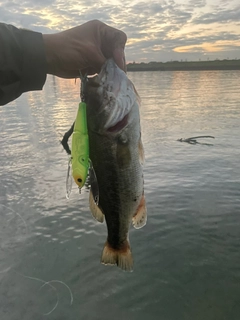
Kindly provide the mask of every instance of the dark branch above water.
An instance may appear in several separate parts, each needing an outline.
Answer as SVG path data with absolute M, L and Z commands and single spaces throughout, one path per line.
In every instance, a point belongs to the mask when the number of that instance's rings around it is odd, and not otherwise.
M 202 70 L 240 70 L 240 59 L 236 60 L 228 60 L 224 60 L 204 61 L 171 61 L 163 63 L 164 62 L 134 63 L 130 63 L 126 66 L 128 71 L 186 71 L 197 70 L 195 71 Z
M 201 143 L 196 140 L 196 139 L 203 138 L 210 138 L 215 139 L 215 137 L 211 136 L 194 136 L 196 137 L 192 137 L 185 139 L 181 138 L 176 141 L 185 142 L 191 144 L 199 144 L 213 146 L 212 144 L 205 143 Z

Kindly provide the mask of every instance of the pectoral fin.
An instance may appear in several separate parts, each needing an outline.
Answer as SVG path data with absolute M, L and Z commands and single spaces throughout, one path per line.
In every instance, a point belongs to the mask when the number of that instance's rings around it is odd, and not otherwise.
M 91 189 L 90 188 L 89 201 L 90 209 L 93 216 L 96 220 L 102 223 L 104 222 L 104 215 L 103 213 L 96 203 Z
M 135 214 L 132 219 L 132 223 L 134 227 L 134 228 L 139 229 L 146 225 L 147 219 L 147 210 L 145 200 L 145 198 L 143 194 L 141 201 Z
M 141 138 L 140 137 L 138 146 L 139 156 L 139 160 L 142 165 L 143 165 L 143 164 L 145 161 L 144 149 L 143 146 Z

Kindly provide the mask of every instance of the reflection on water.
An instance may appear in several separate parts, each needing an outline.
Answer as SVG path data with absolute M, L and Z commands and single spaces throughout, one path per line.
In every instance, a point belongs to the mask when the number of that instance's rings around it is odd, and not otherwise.
M 142 132 L 146 158 L 145 170 L 145 189 L 148 211 L 148 224 L 140 230 L 131 230 L 131 244 L 135 261 L 134 273 L 125 273 L 117 268 L 102 266 L 99 261 L 107 233 L 105 224 L 99 224 L 92 218 L 88 208 L 88 189 L 79 195 L 77 187 L 73 190 L 69 201 L 65 196 L 65 186 L 68 158 L 59 141 L 64 133 L 69 129 L 75 117 L 79 100 L 79 83 L 72 80 L 65 80 L 49 77 L 43 91 L 25 94 L 14 102 L 0 108 L 0 180 L 1 245 L 0 254 L 1 307 L 0 319 L 8 320 L 23 319 L 44 319 L 47 313 L 50 319 L 106 319 L 145 319 L 177 320 L 182 319 L 240 319 L 239 286 L 240 243 L 238 218 L 240 210 L 240 173 L 239 122 L 240 108 L 239 71 L 193 71 L 189 72 L 143 72 L 129 73 L 142 99 L 141 115 Z M 203 135 L 215 136 L 212 145 L 179 143 L 178 139 Z M 43 285 L 52 280 L 58 281 Z

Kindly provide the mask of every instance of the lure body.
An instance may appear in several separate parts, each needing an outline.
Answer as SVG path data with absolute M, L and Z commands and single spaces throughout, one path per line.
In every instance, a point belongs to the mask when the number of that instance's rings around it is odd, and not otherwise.
M 72 175 L 76 184 L 77 184 L 79 188 L 83 187 L 85 183 L 89 168 L 89 142 L 87 125 L 86 110 L 86 102 L 80 102 L 74 126 L 72 140 L 71 156 L 72 170 Z

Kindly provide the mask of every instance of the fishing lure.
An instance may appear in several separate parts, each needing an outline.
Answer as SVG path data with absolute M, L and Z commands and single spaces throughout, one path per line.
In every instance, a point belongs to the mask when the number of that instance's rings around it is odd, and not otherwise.
M 81 102 L 79 103 L 77 115 L 75 121 L 69 130 L 65 133 L 61 142 L 63 146 L 66 151 L 70 156 L 68 164 L 68 167 L 66 183 L 66 196 L 68 200 L 72 189 L 72 182 L 73 178 L 78 187 L 80 192 L 85 183 L 89 174 L 89 180 L 94 200 L 97 205 L 99 201 L 99 192 L 97 180 L 95 172 L 90 159 L 89 158 L 89 143 L 87 123 L 87 117 L 86 110 L 87 106 L 85 102 L 85 95 L 87 79 L 87 75 L 82 76 L 80 72 L 81 84 Z M 68 139 L 72 134 L 72 144 L 71 151 L 68 144 Z
M 65 133 L 65 134 L 61 142 L 63 146 L 66 151 L 70 156 L 68 164 L 68 169 L 66 183 L 66 197 L 69 198 L 72 188 L 72 178 L 73 178 L 78 187 L 80 192 L 86 181 L 90 164 L 89 155 L 89 142 L 87 124 L 86 106 L 84 93 L 87 80 L 87 74 L 83 77 L 80 72 L 81 84 L 81 92 L 80 90 L 81 101 L 79 104 L 76 119 L 69 131 Z M 72 134 L 72 144 L 71 151 L 68 144 L 68 139 Z
M 89 168 L 89 142 L 87 124 L 86 107 L 86 103 L 82 101 L 79 104 L 77 115 L 73 129 L 72 142 L 71 154 L 72 174 L 75 182 L 78 186 L 81 189 L 85 184 Z

